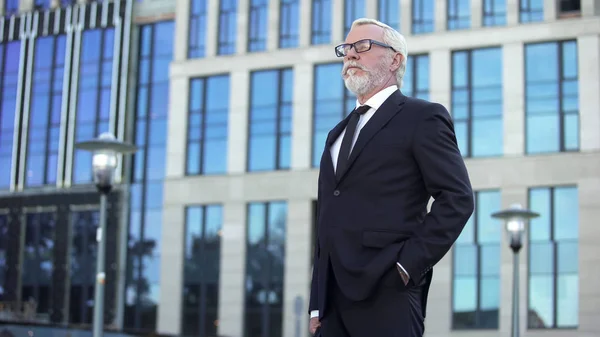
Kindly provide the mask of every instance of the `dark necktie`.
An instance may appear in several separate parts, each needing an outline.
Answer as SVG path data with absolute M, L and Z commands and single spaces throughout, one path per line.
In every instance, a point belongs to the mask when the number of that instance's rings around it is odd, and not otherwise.
M 371 106 L 364 105 L 357 108 L 351 112 L 348 124 L 347 123 L 346 129 L 341 145 L 337 161 L 336 172 L 336 177 L 339 179 L 346 169 L 346 168 L 350 154 L 350 150 L 352 147 L 352 143 L 360 116 L 369 110 Z

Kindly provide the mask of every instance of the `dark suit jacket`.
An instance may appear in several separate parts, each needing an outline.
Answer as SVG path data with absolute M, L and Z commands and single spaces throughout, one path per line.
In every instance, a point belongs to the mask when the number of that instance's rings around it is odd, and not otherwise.
M 347 169 L 338 182 L 334 172 L 330 148 L 347 124 L 348 118 L 339 123 L 328 135 L 321 161 L 318 183 L 317 230 L 309 311 L 319 310 L 321 318 L 326 307 L 327 287 L 332 266 L 341 290 L 349 299 L 359 301 L 367 298 L 377 286 L 379 281 L 398 261 L 410 275 L 412 284 L 418 284 L 431 275 L 432 268 L 451 248 L 473 211 L 474 205 L 472 188 L 463 159 L 458 148 L 451 116 L 442 105 L 404 96 L 400 91 L 395 91 L 380 107 L 362 129 L 351 153 Z M 435 199 L 430 212 L 426 208 L 431 195 Z

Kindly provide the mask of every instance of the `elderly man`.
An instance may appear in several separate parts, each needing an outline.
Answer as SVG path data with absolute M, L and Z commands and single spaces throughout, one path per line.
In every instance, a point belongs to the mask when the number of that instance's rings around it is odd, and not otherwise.
M 354 22 L 345 42 L 335 48 L 336 55 L 344 58 L 342 76 L 348 89 L 357 96 L 356 108 L 328 134 L 321 160 L 318 187 L 317 233 L 309 310 L 311 333 L 327 337 L 423 337 L 427 295 L 432 277 L 432 268 L 451 248 L 473 211 L 473 194 L 468 174 L 457 143 L 449 113 L 442 105 L 404 96 L 399 89 L 406 68 L 407 48 L 403 36 L 389 26 L 375 20 L 359 19 Z M 429 213 L 426 207 L 431 196 L 435 200 Z

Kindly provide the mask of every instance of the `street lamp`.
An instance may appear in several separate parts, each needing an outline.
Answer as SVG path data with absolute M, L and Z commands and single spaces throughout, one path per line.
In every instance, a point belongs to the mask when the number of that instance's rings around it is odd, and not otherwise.
M 103 332 L 104 320 L 104 298 L 105 276 L 105 259 L 106 241 L 105 237 L 106 227 L 106 203 L 107 197 L 113 186 L 118 154 L 127 154 L 136 152 L 136 146 L 126 143 L 120 142 L 111 133 L 102 133 L 97 139 L 76 143 L 75 148 L 93 153 L 92 161 L 94 182 L 100 194 L 100 213 L 99 226 L 96 237 L 98 246 L 96 265 L 96 278 L 94 302 L 93 337 L 101 337 Z
M 520 204 L 514 204 L 509 208 L 492 214 L 491 217 L 505 220 L 507 234 L 510 241 L 510 247 L 513 252 L 513 283 L 512 330 L 511 337 L 519 337 L 519 252 L 522 246 L 522 238 L 525 231 L 526 224 L 530 219 L 538 217 L 539 214 L 523 208 Z

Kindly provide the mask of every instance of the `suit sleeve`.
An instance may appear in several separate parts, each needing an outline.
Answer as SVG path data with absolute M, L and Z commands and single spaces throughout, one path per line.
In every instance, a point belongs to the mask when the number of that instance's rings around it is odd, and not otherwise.
M 422 175 L 425 188 L 434 199 L 430 212 L 425 216 L 424 221 L 417 229 L 414 236 L 407 240 L 399 256 L 398 262 L 406 269 L 413 283 L 420 284 L 421 280 L 442 257 L 447 253 L 458 237 L 473 212 L 474 206 L 474 199 L 471 184 L 465 164 L 457 144 L 452 121 L 448 112 L 442 105 L 435 103 L 426 107 L 420 114 L 421 120 L 416 129 L 413 144 L 413 154 Z

